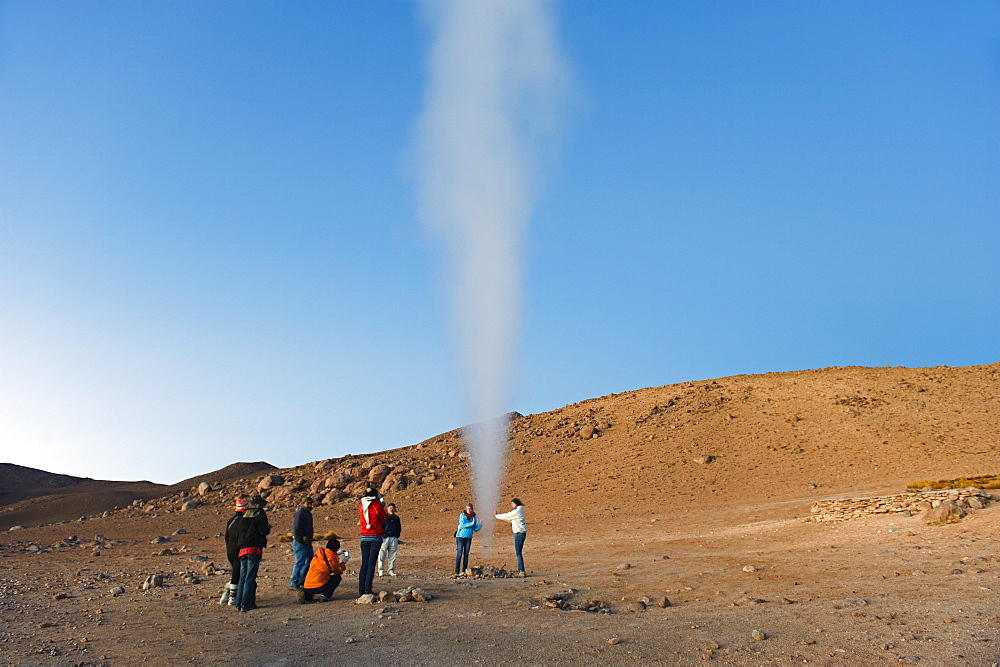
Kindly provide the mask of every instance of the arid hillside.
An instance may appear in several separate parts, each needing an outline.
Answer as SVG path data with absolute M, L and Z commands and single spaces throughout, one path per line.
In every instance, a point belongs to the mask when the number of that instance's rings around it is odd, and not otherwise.
M 504 495 L 516 494 L 526 501 L 547 503 L 556 498 L 573 518 L 583 518 L 612 511 L 655 512 L 667 500 L 705 505 L 807 499 L 866 490 L 900 490 L 910 481 L 1000 472 L 1000 367 L 999 363 L 976 367 L 894 368 L 835 367 L 817 370 L 738 376 L 642 389 L 583 401 L 547 413 L 523 416 L 513 412 Z M 325 460 L 279 471 L 284 482 L 262 492 L 274 504 L 291 504 L 306 492 L 330 504 L 349 504 L 372 478 L 384 485 L 383 492 L 412 504 L 427 502 L 463 503 L 470 498 L 469 467 L 458 429 L 415 445 L 376 453 Z M 32 523 L 32 508 L 37 506 L 40 520 L 53 520 L 56 494 L 80 491 L 79 483 L 87 482 L 87 502 L 61 519 L 123 507 L 135 498 L 149 499 L 150 493 L 126 497 L 116 483 L 84 481 L 44 490 L 49 498 L 0 509 L 0 528 Z M 162 489 L 173 500 L 183 499 L 201 480 L 214 484 L 215 495 L 228 496 L 257 490 L 260 472 L 271 472 L 269 464 L 236 464 Z M 107 484 L 104 500 L 91 486 Z

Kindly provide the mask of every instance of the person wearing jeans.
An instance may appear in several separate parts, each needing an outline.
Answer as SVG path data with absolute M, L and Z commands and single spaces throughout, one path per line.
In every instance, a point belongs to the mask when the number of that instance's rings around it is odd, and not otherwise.
M 312 512 L 313 502 L 311 497 L 305 497 L 293 517 L 292 536 L 293 534 L 292 548 L 295 558 L 290 580 L 290 587 L 296 589 L 301 588 L 308 572 L 313 553 L 312 543 L 314 532 Z
M 378 492 L 371 488 L 367 488 L 358 506 L 360 533 L 360 545 L 362 560 L 359 576 L 359 596 L 373 593 L 372 587 L 378 556 L 383 540 L 384 526 L 387 514 L 378 496 Z
M 314 596 L 318 595 L 327 601 L 331 600 L 334 592 L 341 582 L 343 573 L 346 568 L 347 557 L 346 553 L 341 561 L 340 542 L 335 538 L 329 538 L 326 547 L 316 549 L 302 588 L 298 593 L 298 602 L 303 603 L 311 601 Z
M 512 510 L 508 512 L 495 515 L 497 519 L 503 520 L 511 522 L 514 539 L 514 547 L 517 560 L 518 576 L 525 576 L 525 569 L 523 559 L 522 552 L 527 530 L 524 514 L 524 506 L 518 498 L 513 498 L 511 501 Z
M 456 576 L 467 570 L 473 535 L 481 529 L 481 524 L 474 511 L 473 505 L 469 503 L 458 517 L 458 526 L 455 534 L 456 542 L 455 574 Z
M 267 536 L 271 530 L 264 508 L 267 502 L 257 494 L 250 499 L 247 510 L 236 524 L 237 542 L 239 549 L 240 577 L 237 589 L 235 605 L 240 612 L 246 612 L 256 608 L 256 579 L 263 551 L 267 544 Z

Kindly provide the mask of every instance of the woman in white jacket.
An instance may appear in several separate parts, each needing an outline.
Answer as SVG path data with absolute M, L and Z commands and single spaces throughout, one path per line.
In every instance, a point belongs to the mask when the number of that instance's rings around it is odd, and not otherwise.
M 517 560 L 518 576 L 525 576 L 525 569 L 522 554 L 523 546 L 527 532 L 523 505 L 518 498 L 513 498 L 511 501 L 512 510 L 508 512 L 495 515 L 497 519 L 510 521 L 514 537 L 514 547 Z

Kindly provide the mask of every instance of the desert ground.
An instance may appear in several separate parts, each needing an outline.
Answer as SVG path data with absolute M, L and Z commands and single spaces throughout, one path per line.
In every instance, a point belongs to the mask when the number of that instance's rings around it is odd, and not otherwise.
M 77 512 L 72 492 L 17 500 L 1 510 L 0 571 L 0 661 L 7 663 L 229 662 L 238 664 L 511 663 L 779 663 L 858 664 L 905 663 L 991 665 L 1000 662 L 1000 565 L 996 562 L 1000 501 L 947 525 L 928 525 L 922 515 L 885 514 L 837 523 L 812 522 L 810 507 L 816 500 L 901 493 L 908 483 L 999 472 L 1000 364 L 960 368 L 835 368 L 698 381 L 601 397 L 513 420 L 502 498 L 521 497 L 528 518 L 527 578 L 452 577 L 456 515 L 471 496 L 469 463 L 456 430 L 411 446 L 306 463 L 299 467 L 222 480 L 203 474 L 211 489 L 178 488 L 98 513 Z M 332 602 L 299 605 L 288 585 L 293 555 L 277 536 L 290 530 L 292 511 L 304 493 L 323 499 L 314 512 L 317 533 L 334 532 L 357 554 L 356 497 L 358 487 L 380 479 L 386 498 L 398 505 L 403 528 L 396 578 L 376 578 L 376 589 L 392 592 L 414 585 L 434 595 L 431 601 L 357 605 L 356 560 Z M 227 576 L 205 572 L 228 566 L 221 534 L 234 496 L 256 490 L 268 497 L 273 536 L 261 567 L 258 609 L 244 614 L 217 603 Z M 499 522 L 473 541 L 474 565 L 512 569 L 510 524 Z M 141 583 L 151 574 L 163 575 L 163 586 L 142 590 Z

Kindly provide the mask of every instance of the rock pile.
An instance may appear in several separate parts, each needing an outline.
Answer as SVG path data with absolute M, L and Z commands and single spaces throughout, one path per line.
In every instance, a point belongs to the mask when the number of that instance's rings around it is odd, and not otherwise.
M 811 507 L 812 520 L 818 522 L 832 522 L 845 521 L 875 514 L 900 513 L 910 516 L 929 511 L 949 502 L 964 513 L 967 510 L 983 509 L 989 502 L 998 498 L 978 488 L 971 487 L 951 490 L 913 492 L 884 496 L 843 499 L 830 499 L 817 501 Z

